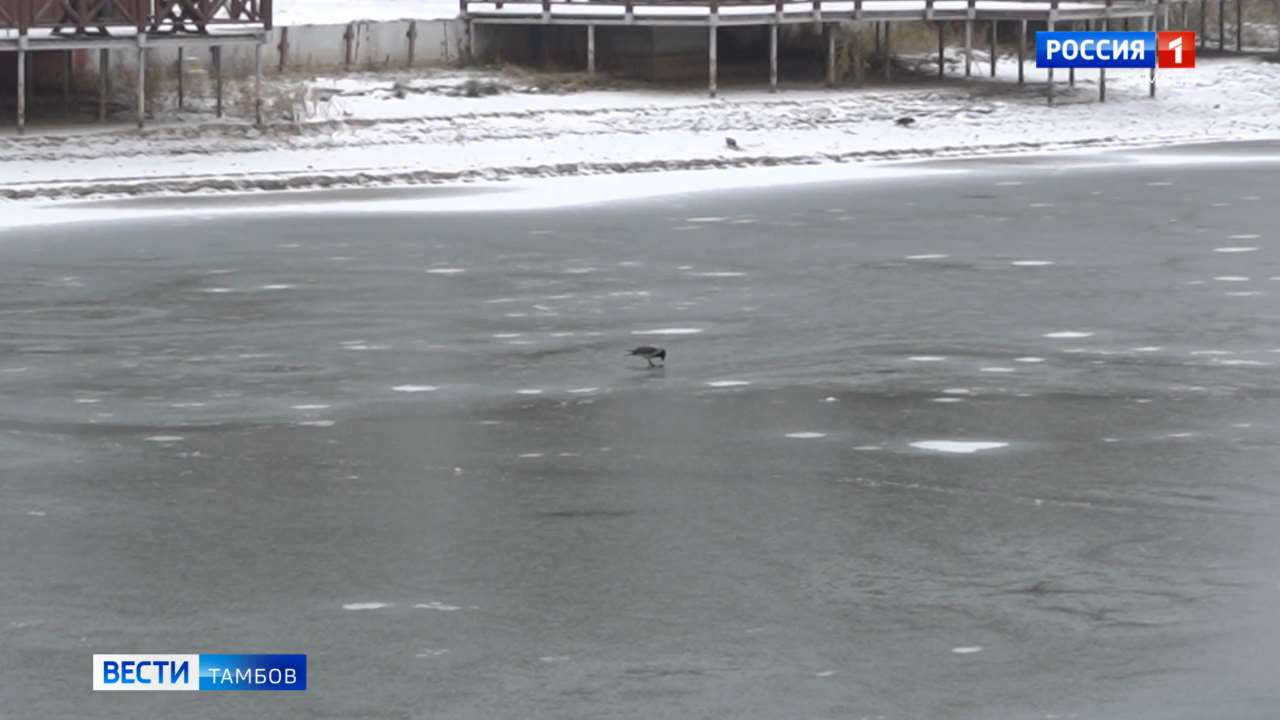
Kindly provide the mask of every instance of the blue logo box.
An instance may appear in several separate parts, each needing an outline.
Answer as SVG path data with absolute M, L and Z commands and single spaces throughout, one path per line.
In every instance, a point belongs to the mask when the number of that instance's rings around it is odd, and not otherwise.
M 1157 65 L 1156 32 L 1098 31 L 1044 31 L 1036 33 L 1036 67 L 1041 68 L 1151 68 Z
M 305 654 L 200 654 L 199 690 L 204 691 L 305 691 L 307 687 L 307 663 Z

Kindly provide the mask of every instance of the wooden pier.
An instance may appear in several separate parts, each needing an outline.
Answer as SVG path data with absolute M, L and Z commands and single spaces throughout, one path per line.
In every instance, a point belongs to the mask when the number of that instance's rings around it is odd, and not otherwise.
M 26 98 L 30 72 L 29 55 L 36 52 L 60 52 L 64 54 L 63 77 L 64 98 L 69 90 L 73 51 L 99 51 L 98 120 L 105 120 L 110 89 L 109 63 L 112 51 L 137 53 L 137 123 L 141 129 L 145 119 L 146 51 L 150 47 L 210 48 L 214 68 L 217 115 L 222 116 L 221 47 L 247 43 L 256 46 L 255 111 L 257 122 L 261 124 L 261 52 L 272 27 L 272 0 L 0 0 L 0 53 L 17 53 L 17 132 L 23 132 L 26 122 Z M 180 97 L 182 83 L 179 67 Z
M 825 74 L 829 84 L 835 81 L 837 27 L 850 24 L 855 31 L 872 26 L 877 47 L 887 56 L 891 55 L 894 23 L 925 21 L 938 25 L 938 72 L 944 73 L 944 23 L 964 23 L 965 76 L 971 76 L 974 24 L 990 23 L 992 43 L 991 75 L 995 75 L 995 38 L 1001 23 L 1018 27 L 1019 62 L 1026 58 L 1028 23 L 1038 23 L 1049 29 L 1112 29 L 1157 30 L 1189 27 L 1188 0 L 809 0 L 802 2 L 781 0 L 460 0 L 461 16 L 471 25 L 580 26 L 587 32 L 587 69 L 595 73 L 595 28 L 615 26 L 663 28 L 676 27 L 699 27 L 707 30 L 708 91 L 714 98 L 718 88 L 717 41 L 720 27 L 764 26 L 769 30 L 769 80 L 772 90 L 779 84 L 778 33 L 782 25 L 817 25 L 825 39 Z M 1054 70 L 1047 71 L 1049 103 L 1054 97 Z M 1105 101 L 1105 71 L 1099 73 L 1099 97 Z M 863 78 L 862 62 L 854 62 L 854 79 Z M 889 79 L 893 63 L 883 63 L 884 78 Z M 1151 96 L 1155 94 L 1155 70 L 1150 73 Z M 1026 82 L 1020 63 L 1018 83 Z M 1075 72 L 1070 72 L 1069 81 L 1074 84 Z

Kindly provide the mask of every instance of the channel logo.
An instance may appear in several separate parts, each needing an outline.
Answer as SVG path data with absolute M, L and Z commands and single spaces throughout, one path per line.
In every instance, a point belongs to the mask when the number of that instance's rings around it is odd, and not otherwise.
M 1196 37 L 1194 32 L 1184 31 L 1176 32 L 1161 32 L 1157 34 L 1157 46 L 1158 68 L 1196 68 Z
M 1064 31 L 1036 32 L 1036 67 L 1041 68 L 1163 68 L 1178 69 L 1195 67 L 1195 32 L 1189 32 Z
M 93 654 L 93 691 L 305 691 L 307 684 L 307 663 L 305 654 Z

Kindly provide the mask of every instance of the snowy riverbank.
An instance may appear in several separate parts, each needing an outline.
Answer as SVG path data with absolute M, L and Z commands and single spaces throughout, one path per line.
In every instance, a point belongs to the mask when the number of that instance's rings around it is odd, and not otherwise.
M 562 84 L 546 77 L 459 70 L 301 79 L 287 76 L 269 79 L 268 97 L 289 98 L 271 103 L 270 127 L 261 131 L 239 121 L 214 122 L 208 112 L 162 113 L 144 133 L 122 127 L 37 130 L 24 138 L 0 134 L 0 199 L 18 200 L 396 185 L 693 169 L 870 162 L 1216 141 L 1280 138 L 1280 65 L 1249 58 L 1203 59 L 1196 70 L 1162 72 L 1157 100 L 1148 100 L 1146 71 L 1117 71 L 1108 78 L 1108 103 L 1097 103 L 1095 77 L 1082 73 L 1074 91 L 1060 78 L 1057 107 L 1045 104 L 1043 74 L 1028 63 L 1026 87 L 1014 84 L 1016 64 L 1005 58 L 997 80 L 957 78 L 954 66 L 948 80 L 826 90 L 812 85 L 769 95 L 762 86 L 728 87 L 723 97 L 709 100 L 701 89 L 582 88 L 581 77 Z M 910 116 L 915 122 L 901 127 L 894 120 Z M 986 65 L 977 63 L 974 76 L 985 76 Z

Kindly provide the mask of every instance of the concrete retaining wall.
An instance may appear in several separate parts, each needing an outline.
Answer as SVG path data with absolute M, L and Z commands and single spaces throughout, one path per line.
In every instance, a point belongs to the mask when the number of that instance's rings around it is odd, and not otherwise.
M 273 28 L 269 43 L 263 47 L 263 68 L 266 73 L 281 71 L 312 72 L 347 69 L 372 70 L 409 67 L 410 27 L 416 28 L 412 67 L 423 67 L 459 64 L 466 56 L 467 40 L 465 23 L 455 19 L 435 20 L 363 21 L 342 25 L 308 25 Z M 252 76 L 254 68 L 254 48 L 251 44 L 225 45 L 222 51 L 224 76 L 231 78 Z M 171 46 L 147 49 L 148 73 L 172 73 L 176 68 L 179 51 Z M 112 74 L 136 72 L 137 55 L 135 51 L 112 52 L 110 60 Z M 184 52 L 188 66 L 210 67 L 208 49 L 192 47 Z M 83 63 L 76 63 L 88 73 L 87 81 L 97 75 L 98 52 L 89 50 Z

